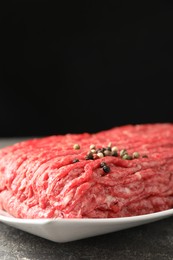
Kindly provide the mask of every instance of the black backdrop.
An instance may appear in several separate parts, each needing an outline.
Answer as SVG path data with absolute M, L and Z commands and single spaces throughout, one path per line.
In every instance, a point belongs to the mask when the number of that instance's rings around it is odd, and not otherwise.
M 0 136 L 29 136 L 85 132 L 94 132 L 120 125 L 134 123 L 173 122 L 173 97 L 172 93 L 173 83 L 173 36 L 173 1 L 158 1 L 156 5 L 141 4 L 133 5 L 130 0 L 126 3 L 122 1 L 107 1 L 103 4 L 95 1 L 83 1 L 79 4 L 64 2 L 64 6 L 55 5 L 48 1 L 22 2 L 14 1 L 1 8 L 1 70 L 2 74 L 0 88 Z

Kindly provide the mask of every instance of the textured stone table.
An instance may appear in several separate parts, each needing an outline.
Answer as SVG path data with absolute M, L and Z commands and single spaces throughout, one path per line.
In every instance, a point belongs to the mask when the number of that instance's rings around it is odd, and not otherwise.
M 55 243 L 8 226 L 0 222 L 0 260 L 25 260 L 29 259 L 34 260 L 52 260 L 56 259 L 65 260 L 104 260 L 108 259 L 123 260 L 129 259 L 144 260 L 173 260 L 173 217 L 172 217 L 149 224 L 104 235 L 66 243 Z M 6 140 L 0 139 L 0 146 L 2 147 L 17 141 L 17 139 L 12 139 Z

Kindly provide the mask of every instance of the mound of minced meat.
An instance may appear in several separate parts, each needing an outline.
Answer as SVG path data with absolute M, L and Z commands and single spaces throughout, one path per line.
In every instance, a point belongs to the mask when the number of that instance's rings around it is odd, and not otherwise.
M 156 123 L 154 124 L 128 125 L 114 128 L 96 133 L 92 133 L 57 135 L 24 141 L 4 148 L 0 150 L 0 208 L 14 216 L 20 218 L 112 218 L 132 216 L 152 213 L 169 209 L 173 207 L 173 124 L 167 123 Z

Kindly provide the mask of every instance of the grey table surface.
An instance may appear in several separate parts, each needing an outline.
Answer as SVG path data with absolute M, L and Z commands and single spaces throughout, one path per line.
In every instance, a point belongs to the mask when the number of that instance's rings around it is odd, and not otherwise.
M 63 243 L 56 243 L 30 234 L 11 227 L 0 222 L 0 260 L 25 260 L 29 259 L 34 260 L 43 260 L 41 259 L 52 260 L 56 259 L 65 260 L 99 260 L 110 259 L 123 260 L 127 259 L 148 260 L 157 260 L 162 259 L 169 260 L 173 260 L 173 217 L 171 217 L 152 223 L 143 225 L 133 228 L 111 233 L 105 235 L 97 236 L 76 241 Z M 12 144 L 21 140 L 22 139 L 0 139 L 0 147 L 3 147 Z

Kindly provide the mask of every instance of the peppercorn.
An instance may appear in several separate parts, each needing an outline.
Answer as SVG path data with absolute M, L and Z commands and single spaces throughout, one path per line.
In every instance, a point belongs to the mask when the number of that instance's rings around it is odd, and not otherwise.
M 112 151 L 112 156 L 118 157 L 116 156 L 118 156 L 118 152 L 116 151 Z
M 102 152 L 98 152 L 97 155 L 100 159 L 101 158 L 105 156 L 104 155 Z
M 132 156 L 127 154 L 124 154 L 122 157 L 122 159 L 127 160 L 131 160 L 132 158 Z
M 126 149 L 122 149 L 120 152 L 120 156 L 123 157 L 126 153 L 127 155 L 127 153 Z
M 87 159 L 85 160 L 93 160 L 93 153 L 89 152 L 85 158 Z
M 95 149 L 95 145 L 93 144 L 90 145 L 90 150 Z
M 110 171 L 110 167 L 108 165 L 104 165 L 103 167 L 103 171 L 106 173 L 109 173 Z
M 96 153 L 96 150 L 95 149 L 91 149 L 91 153 Z
M 112 152 L 116 151 L 117 153 L 118 149 L 116 146 L 115 147 L 114 145 L 111 149 Z
M 108 156 L 112 155 L 111 150 L 107 149 L 104 151 L 104 155 L 107 156 Z
M 140 156 L 138 152 L 133 152 L 132 156 L 134 157 L 132 158 L 139 158 L 139 156 Z
M 73 147 L 75 150 L 79 150 L 80 149 L 80 145 L 78 144 L 74 144 Z

